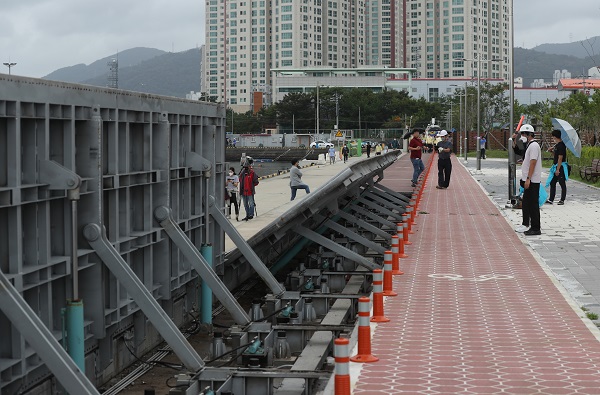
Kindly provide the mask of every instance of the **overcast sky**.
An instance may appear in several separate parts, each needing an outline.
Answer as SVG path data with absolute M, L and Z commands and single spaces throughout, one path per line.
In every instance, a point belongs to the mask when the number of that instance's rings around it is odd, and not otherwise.
M 0 11 L 0 62 L 17 62 L 12 73 L 34 77 L 41 77 L 59 68 L 82 63 L 89 64 L 96 60 L 133 47 L 148 47 L 177 52 L 193 48 L 204 43 L 204 0 L 106 0 L 100 1 L 78 0 L 2 0 Z M 543 43 L 566 43 L 600 35 L 600 0 L 514 0 L 515 34 L 515 46 L 530 48 Z M 0 72 L 7 73 L 7 68 L 1 65 Z M 596 43 L 596 48 L 600 48 L 600 43 Z

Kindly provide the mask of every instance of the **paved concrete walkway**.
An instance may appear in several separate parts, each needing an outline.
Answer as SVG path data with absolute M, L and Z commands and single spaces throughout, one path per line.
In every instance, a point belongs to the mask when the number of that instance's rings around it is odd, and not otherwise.
M 306 197 L 306 192 L 298 189 L 295 201 L 290 201 L 291 195 L 289 184 L 290 179 L 289 172 L 284 174 L 260 180 L 256 190 L 255 200 L 258 215 L 249 221 L 236 221 L 233 215 L 231 219 L 232 223 L 243 237 L 247 240 Z M 351 164 L 366 158 L 366 154 L 361 157 L 350 157 L 346 163 L 338 158 L 334 164 L 330 166 L 329 161 L 324 162 L 305 160 L 301 162 L 302 180 L 314 192 Z M 225 251 L 228 252 L 236 248 L 235 244 L 226 236 Z M 247 215 L 241 203 L 239 216 L 240 220 Z
M 568 180 L 567 185 L 567 199 L 564 206 L 552 205 L 543 205 L 541 211 L 542 236 L 521 237 L 552 271 L 578 304 L 600 315 L 600 189 L 574 180 Z M 508 199 L 508 188 L 507 161 L 503 159 L 488 159 L 482 161 L 481 171 L 476 170 L 476 163 L 473 159 L 465 163 L 462 159 L 461 162 L 481 185 L 496 204 L 502 214 L 515 226 L 521 223 L 521 210 L 505 209 L 505 204 Z M 548 175 L 545 171 L 542 176 L 544 185 Z M 557 203 L 561 187 L 557 185 Z M 517 170 L 517 177 L 521 174 L 520 166 Z
M 404 276 L 394 276 L 394 290 L 400 295 L 386 298 L 385 314 L 392 322 L 372 326 L 373 353 L 381 361 L 369 364 L 352 364 L 353 394 L 600 394 L 600 350 L 599 331 L 556 279 L 537 253 L 538 247 L 552 242 L 561 232 L 553 232 L 550 223 L 565 223 L 570 205 L 577 205 L 573 194 L 566 205 L 544 209 L 542 220 L 543 236 L 526 240 L 513 231 L 520 213 L 507 212 L 508 220 L 476 180 L 454 157 L 451 185 L 447 190 L 435 190 L 437 173 L 435 163 L 426 186 L 411 245 L 406 248 L 409 257 L 400 261 Z M 591 238 L 581 243 L 562 232 L 566 240 L 575 240 L 562 251 L 552 248 L 556 256 L 566 254 L 571 262 L 577 260 L 571 255 L 582 246 L 593 250 Z M 573 222 L 571 233 L 599 235 L 597 222 Z M 410 163 L 405 156 L 392 166 L 409 167 Z M 384 179 L 386 186 L 396 189 L 394 181 Z M 584 210 L 593 209 L 578 202 Z M 591 218 L 583 212 L 578 218 Z M 498 189 L 502 183 L 497 173 Z

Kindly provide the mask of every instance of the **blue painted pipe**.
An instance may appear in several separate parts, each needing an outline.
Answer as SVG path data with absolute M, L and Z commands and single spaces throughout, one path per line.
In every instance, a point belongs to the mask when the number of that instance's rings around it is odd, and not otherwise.
M 212 291 L 204 281 L 201 281 L 201 307 L 200 311 L 201 315 L 201 323 L 208 324 L 212 324 Z M 205 258 L 211 268 L 213 267 L 213 249 L 212 245 L 202 245 L 200 251 L 201 255 Z
M 67 351 L 75 363 L 84 374 L 85 372 L 84 322 L 84 306 L 82 300 L 67 300 L 66 317 Z

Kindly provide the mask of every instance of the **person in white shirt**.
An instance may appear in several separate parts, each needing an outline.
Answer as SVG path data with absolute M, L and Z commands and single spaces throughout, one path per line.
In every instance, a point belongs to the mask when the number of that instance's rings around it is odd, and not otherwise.
M 239 222 L 239 216 L 238 193 L 239 177 L 235 173 L 235 169 L 231 166 L 225 180 L 226 182 L 226 191 L 229 202 L 229 208 L 227 217 L 231 219 L 231 206 L 233 205 L 235 209 L 236 219 Z
M 332 145 L 328 150 L 329 157 L 330 161 L 330 164 L 334 164 L 335 162 L 335 149 Z
M 520 184 L 524 189 L 522 204 L 522 225 L 515 230 L 522 232 L 526 235 L 541 235 L 540 214 L 539 198 L 541 179 L 542 167 L 541 148 L 538 142 L 534 140 L 535 134 L 534 128 L 528 124 L 523 124 L 520 129 L 521 134 L 527 138 L 527 143 L 522 165 L 522 172 Z

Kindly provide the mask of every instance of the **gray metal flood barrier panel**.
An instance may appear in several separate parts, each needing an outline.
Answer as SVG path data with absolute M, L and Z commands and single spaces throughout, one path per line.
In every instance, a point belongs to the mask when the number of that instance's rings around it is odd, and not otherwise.
M 82 233 L 86 225 L 95 224 L 104 229 L 108 241 L 174 323 L 179 326 L 189 319 L 185 314 L 198 306 L 197 274 L 154 218 L 154 209 L 160 205 L 170 208 L 175 221 L 195 246 L 211 243 L 216 251 L 223 251 L 224 241 L 223 232 L 207 213 L 208 195 L 223 200 L 224 170 L 224 108 L 219 105 L 117 90 L 4 75 L 0 73 L 0 270 L 57 340 L 64 340 L 63 308 L 74 295 L 84 301 L 85 374 L 94 385 L 101 384 L 135 360 L 126 347 L 141 355 L 161 342 L 159 334 L 124 286 L 101 260 Z M 0 394 L 12 394 L 39 384 L 48 386 L 49 369 L 0 309 Z M 215 166 L 207 171 L 197 171 L 189 164 L 200 157 Z M 193 367 L 198 362 L 192 354 L 187 359 Z M 224 260 L 217 252 L 215 264 Z

